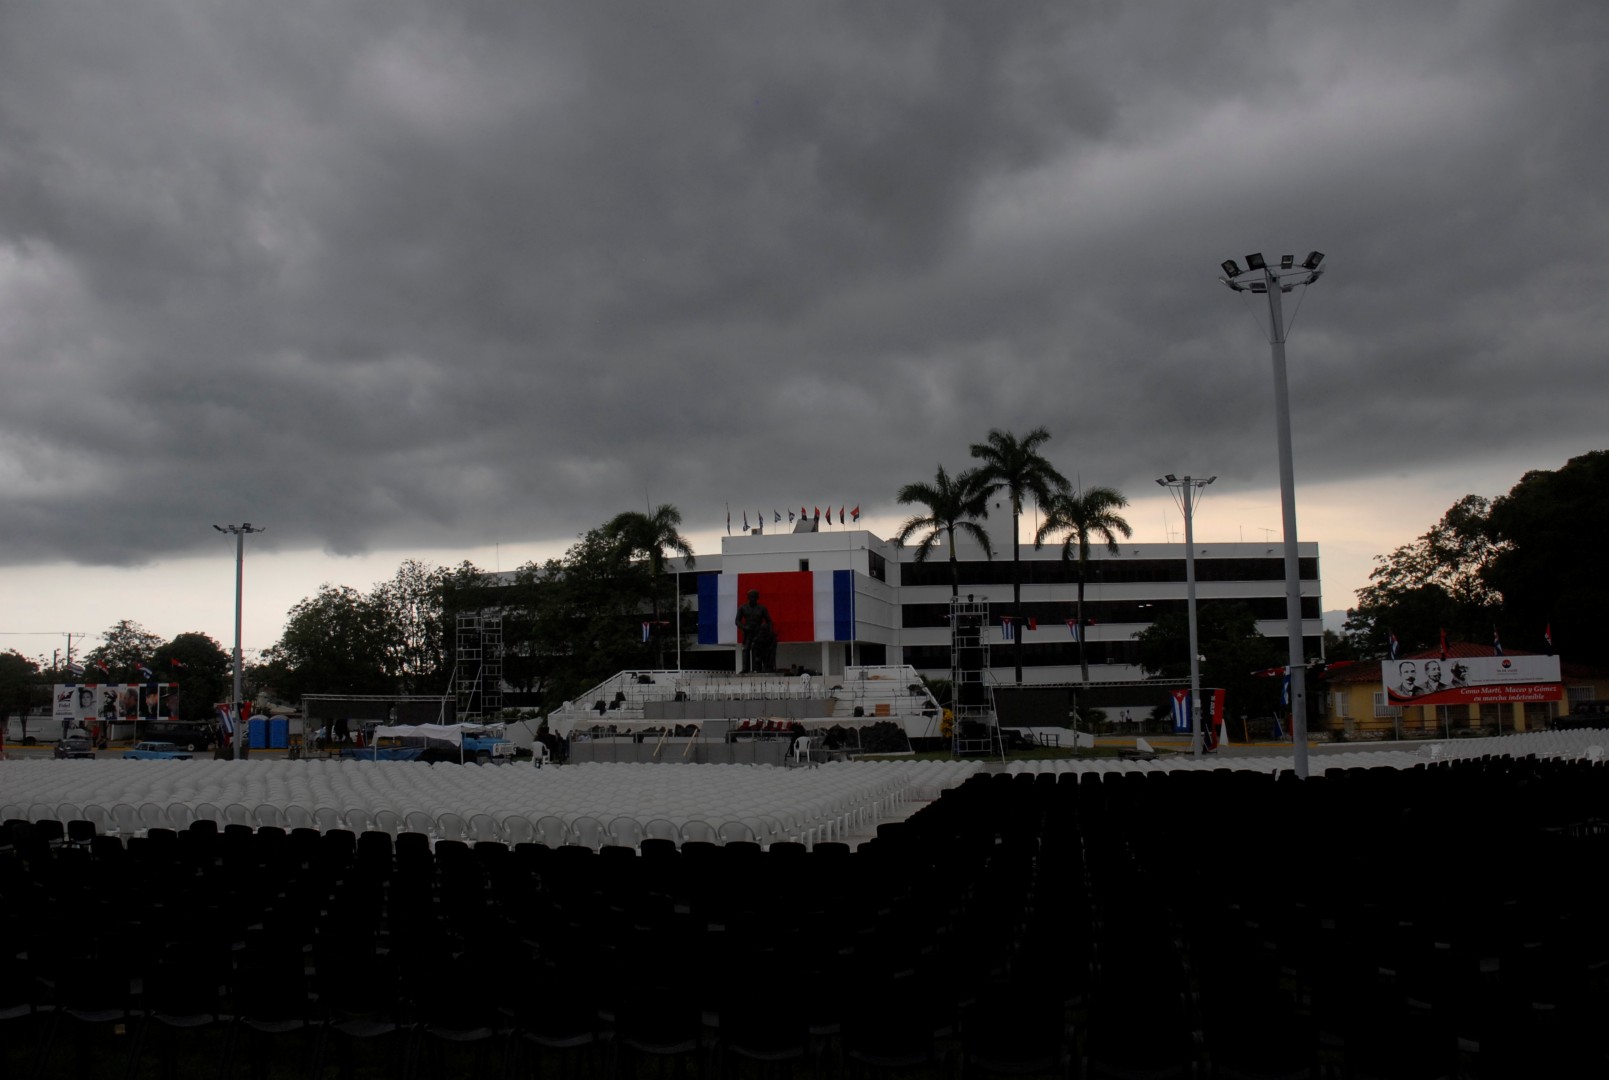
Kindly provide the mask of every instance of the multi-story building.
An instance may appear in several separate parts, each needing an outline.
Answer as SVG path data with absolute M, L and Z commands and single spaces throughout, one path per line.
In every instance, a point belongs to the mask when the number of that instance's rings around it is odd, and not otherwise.
M 897 546 L 865 530 L 743 534 L 723 538 L 720 556 L 699 555 L 693 568 L 673 561 L 685 602 L 697 611 L 697 642 L 682 653 L 684 666 L 733 669 L 737 666 L 735 612 L 752 587 L 778 623 L 777 666 L 837 674 L 854 664 L 910 664 L 926 676 L 949 677 L 951 667 L 950 610 L 952 594 L 948 548 L 938 547 L 920 564 L 912 546 Z M 959 597 L 989 606 L 989 666 L 1010 681 L 1016 645 L 1006 637 L 1005 618 L 1021 637 L 1025 684 L 1055 684 L 1079 681 L 1078 641 L 1073 624 L 1077 595 L 1077 564 L 1061 559 L 1061 544 L 1022 545 L 1022 603 L 1014 611 L 1009 535 L 991 561 L 970 541 L 957 544 Z M 1134 636 L 1166 612 L 1186 609 L 1186 564 L 1183 544 L 1124 543 L 1116 554 L 1093 548 L 1086 579 L 1083 634 L 1093 682 L 1112 683 L 1142 680 Z M 1283 549 L 1276 544 L 1196 542 L 1197 601 L 1234 600 L 1249 605 L 1263 634 L 1282 640 L 1286 635 Z M 1307 656 L 1316 658 L 1321 652 L 1320 590 L 1317 543 L 1299 546 L 1303 628 Z

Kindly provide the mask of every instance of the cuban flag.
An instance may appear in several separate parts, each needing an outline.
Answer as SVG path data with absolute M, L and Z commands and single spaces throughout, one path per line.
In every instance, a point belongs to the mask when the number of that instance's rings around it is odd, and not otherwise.
M 1183 689 L 1179 689 L 1172 692 L 1173 730 L 1175 734 L 1189 733 L 1191 728 L 1190 691 Z
M 1499 656 L 1504 656 L 1504 651 L 1500 639 L 1499 632 L 1494 625 L 1493 636 L 1493 643 L 1494 655 Z
M 227 704 L 218 704 L 216 708 L 220 730 L 227 735 L 233 735 L 236 727 L 233 711 Z
M 1076 618 L 1071 618 L 1066 620 L 1066 624 L 1072 636 L 1075 641 L 1081 641 L 1082 637 L 1079 625 Z
M 1551 655 L 1554 647 L 1551 632 L 1551 623 L 1545 625 L 1544 634 L 1543 636 L 1549 655 Z
M 650 640 L 652 623 L 649 621 L 645 621 L 641 624 L 642 640 L 645 643 Z
M 75 677 L 82 677 L 85 673 L 85 669 L 83 665 L 73 661 L 69 661 L 65 667 L 66 672 Z
M 792 571 L 700 575 L 698 583 L 699 644 L 739 644 L 735 622 L 738 608 L 746 603 L 749 590 L 758 590 L 760 603 L 768 609 L 780 643 L 795 642 L 846 641 L 855 640 L 855 591 L 854 572 L 850 570 Z
M 152 669 L 143 664 L 137 664 L 136 667 L 143 679 L 148 681 L 154 679 L 154 673 Z
M 1388 642 L 1389 656 L 1391 660 L 1397 660 L 1399 651 L 1399 642 L 1394 632 L 1388 631 Z
M 1015 630 L 1012 616 L 1001 616 L 1002 632 L 1002 640 L 1007 641 L 1011 641 L 1015 640 Z
M 110 673 L 110 668 L 103 662 L 96 662 L 95 667 L 104 674 L 109 675 Z

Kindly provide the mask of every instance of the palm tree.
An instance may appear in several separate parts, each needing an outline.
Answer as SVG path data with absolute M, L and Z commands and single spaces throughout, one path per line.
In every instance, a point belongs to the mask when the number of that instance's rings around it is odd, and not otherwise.
M 1032 496 L 1037 506 L 1048 506 L 1057 494 L 1068 490 L 1068 481 L 1039 453 L 1039 447 L 1051 437 L 1045 427 L 1037 427 L 1020 439 L 1011 433 L 996 429 L 990 431 L 985 442 L 970 446 L 970 454 L 983 463 L 978 470 L 980 482 L 988 495 L 1004 489 L 1009 495 L 1013 514 L 1013 616 L 1019 628 L 1025 625 L 1019 617 L 1021 602 L 1019 523 L 1025 497 Z M 1015 679 L 1019 685 L 1022 681 L 1022 648 L 1023 636 L 1020 632 L 1015 635 Z
M 906 485 L 898 491 L 896 498 L 899 504 L 921 504 L 927 512 L 908 518 L 895 537 L 895 543 L 902 545 L 915 534 L 927 530 L 917 546 L 915 562 L 925 562 L 942 535 L 948 548 L 953 598 L 959 596 L 959 577 L 955 535 L 958 530 L 976 540 L 988 558 L 994 557 L 989 534 L 974 519 L 987 518 L 987 492 L 978 483 L 978 471 L 971 470 L 960 473 L 952 480 L 941 464 L 932 483 L 920 482 Z
M 1115 489 L 1107 487 L 1093 487 L 1080 493 L 1062 492 L 1048 505 L 1046 518 L 1035 536 L 1035 548 L 1041 547 L 1047 536 L 1065 532 L 1062 548 L 1062 560 L 1072 560 L 1075 544 L 1077 551 L 1076 566 L 1077 582 L 1076 623 L 1078 630 L 1077 639 L 1082 682 L 1089 684 L 1089 669 L 1084 647 L 1084 602 L 1086 578 L 1092 538 L 1098 538 L 1112 555 L 1118 552 L 1118 535 L 1128 539 L 1132 534 L 1131 526 L 1116 511 L 1128 505 L 1128 499 Z
M 672 504 L 662 504 L 651 513 L 628 511 L 619 514 L 604 526 L 605 537 L 620 543 L 627 552 L 645 556 L 649 566 L 651 599 L 654 623 L 660 622 L 660 584 L 667 552 L 685 557 L 688 566 L 694 565 L 694 553 L 691 545 L 677 530 L 682 520 L 679 512 Z M 658 665 L 663 668 L 663 649 L 661 645 Z

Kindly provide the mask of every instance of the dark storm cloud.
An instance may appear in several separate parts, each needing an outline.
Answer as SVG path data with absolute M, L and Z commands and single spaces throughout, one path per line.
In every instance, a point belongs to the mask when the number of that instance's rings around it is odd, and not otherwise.
M 1527 469 L 1594 447 L 1601 427 L 1605 213 L 1598 122 L 1606 17 L 1595 3 L 1198 5 L 868 4 L 147 3 L 0 4 L 0 494 L 0 547 L 9 561 L 137 562 L 195 548 L 210 521 L 268 520 L 274 544 L 348 551 L 567 537 L 649 496 L 680 505 L 690 529 L 717 525 L 723 504 L 772 508 L 836 497 L 881 506 L 992 428 L 1050 427 L 1053 457 L 1088 481 L 1136 487 L 1162 468 L 1205 467 L 1245 485 L 1272 482 L 1272 402 L 1258 307 L 1213 282 L 1217 262 L 1255 250 L 1328 250 L 1332 272 L 1293 309 L 1292 386 L 1303 477 L 1335 479 L 1496 455 Z

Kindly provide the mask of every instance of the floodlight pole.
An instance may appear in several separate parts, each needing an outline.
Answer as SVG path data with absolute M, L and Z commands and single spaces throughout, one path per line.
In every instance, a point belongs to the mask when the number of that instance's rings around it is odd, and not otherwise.
M 1305 689 L 1305 660 L 1302 627 L 1300 572 L 1295 505 L 1294 474 L 1284 326 L 1281 297 L 1297 284 L 1310 285 L 1318 279 L 1324 254 L 1313 250 L 1298 268 L 1289 255 L 1282 258 L 1278 269 L 1267 265 L 1261 254 L 1247 256 L 1248 269 L 1242 272 L 1232 260 L 1221 264 L 1226 276 L 1219 280 L 1235 291 L 1266 292 L 1268 300 L 1270 337 L 1274 382 L 1284 543 L 1284 561 L 1293 764 L 1297 777 L 1305 779 L 1309 775 Z M 1250 280 L 1250 286 L 1238 280 L 1244 273 Z
M 235 718 L 235 756 L 237 760 L 248 756 L 249 734 L 243 703 L 242 638 L 243 561 L 244 535 L 265 531 L 265 527 L 254 527 L 247 522 L 240 525 L 213 526 L 217 531 L 233 534 L 237 541 L 233 670 L 233 693 L 231 707 L 239 711 Z
M 1200 683 L 1196 578 L 1194 565 L 1193 516 L 1194 506 L 1199 503 L 1206 487 L 1215 481 L 1216 476 L 1205 478 L 1179 477 L 1169 474 L 1157 480 L 1158 484 L 1170 489 L 1183 511 L 1185 526 L 1188 631 L 1191 707 L 1191 734 L 1192 756 L 1200 759 L 1203 753 L 1203 731 Z

